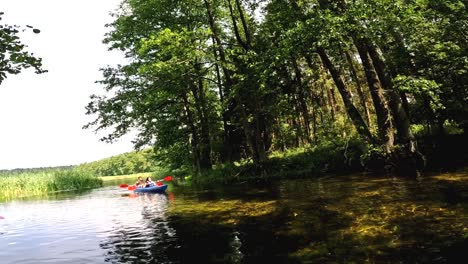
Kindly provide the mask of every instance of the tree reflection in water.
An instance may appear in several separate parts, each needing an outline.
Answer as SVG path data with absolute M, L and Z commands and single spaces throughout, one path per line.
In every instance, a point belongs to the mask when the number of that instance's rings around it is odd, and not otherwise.
M 133 194 L 127 195 L 129 199 L 135 199 L 134 208 L 125 208 L 129 214 L 141 216 L 133 223 L 127 224 L 129 226 L 115 226 L 106 239 L 100 243 L 100 246 L 107 251 L 105 262 L 118 263 L 163 263 L 168 261 L 167 253 L 173 247 L 177 247 L 177 241 L 175 238 L 175 230 L 169 227 L 166 212 L 168 204 L 168 194 L 159 194 L 143 193 L 135 195 Z
M 386 177 L 373 177 L 361 175 L 303 180 L 283 181 L 265 186 L 248 184 L 204 190 L 175 189 L 176 197 L 163 195 L 135 197 L 139 202 L 133 213 L 141 215 L 141 219 L 132 226 L 116 228 L 102 247 L 108 250 L 107 258 L 108 262 L 195 263 L 326 263 L 334 262 L 375 263 L 442 263 L 453 262 L 464 255 L 468 244 L 468 173 L 442 175 L 416 180 Z

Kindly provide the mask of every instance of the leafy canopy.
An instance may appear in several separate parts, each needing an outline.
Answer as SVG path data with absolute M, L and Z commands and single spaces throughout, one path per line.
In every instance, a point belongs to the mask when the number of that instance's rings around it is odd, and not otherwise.
M 33 67 L 38 74 L 46 72 L 47 71 L 42 69 L 42 62 L 41 58 L 36 58 L 33 54 L 24 50 L 27 46 L 22 43 L 18 35 L 20 30 L 25 31 L 27 30 L 16 25 L 0 24 L 0 85 L 6 78 L 8 74 L 19 74 L 24 69 Z M 27 25 L 26 28 L 31 28 L 34 33 L 39 34 L 40 30 Z M 0 22 L 2 19 L 3 12 L 0 12 Z

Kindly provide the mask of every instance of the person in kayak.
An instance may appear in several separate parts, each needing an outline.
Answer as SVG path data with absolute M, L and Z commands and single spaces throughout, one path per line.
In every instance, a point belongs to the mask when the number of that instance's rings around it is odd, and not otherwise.
M 145 188 L 146 187 L 151 187 L 155 186 L 155 182 L 153 182 L 151 177 L 147 177 L 146 180 Z
M 142 177 L 140 175 L 135 183 L 135 186 L 138 188 L 142 188 L 146 187 L 146 183 L 144 182 Z

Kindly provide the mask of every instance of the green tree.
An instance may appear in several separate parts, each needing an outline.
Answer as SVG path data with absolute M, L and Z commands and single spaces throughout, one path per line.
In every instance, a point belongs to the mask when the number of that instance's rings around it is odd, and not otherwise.
M 153 145 L 160 160 L 175 167 L 189 167 L 198 172 L 211 168 L 213 164 L 249 159 L 260 168 L 266 163 L 271 152 L 290 148 L 309 147 L 358 136 L 373 149 L 378 149 L 390 164 L 405 164 L 416 169 L 420 157 L 411 128 L 412 124 L 428 123 L 434 134 L 447 120 L 463 127 L 467 125 L 466 48 L 466 5 L 460 0 L 437 1 L 433 0 L 355 0 L 271 0 L 267 1 L 239 0 L 170 1 L 166 0 L 125 0 L 105 40 L 111 49 L 123 50 L 129 61 L 126 65 L 103 69 L 106 95 L 94 95 L 86 110 L 97 118 L 85 127 L 114 128 L 105 140 L 112 141 L 134 128 L 139 130 L 135 146 Z
M 31 53 L 25 51 L 26 46 L 20 40 L 18 34 L 20 30 L 24 31 L 27 30 L 16 25 L 0 24 L 0 85 L 7 78 L 7 74 L 19 74 L 24 69 L 33 67 L 38 74 L 46 72 L 46 71 L 42 69 L 42 59 L 36 57 Z M 34 33 L 40 33 L 39 29 L 33 28 L 29 25 L 25 28 L 31 28 Z M 3 12 L 0 12 L 0 21 L 2 20 Z

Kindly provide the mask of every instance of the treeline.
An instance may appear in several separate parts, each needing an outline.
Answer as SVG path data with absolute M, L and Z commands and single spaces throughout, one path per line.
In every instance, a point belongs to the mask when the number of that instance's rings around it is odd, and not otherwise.
M 134 151 L 125 153 L 100 160 L 81 164 L 76 166 L 74 169 L 78 171 L 83 171 L 91 173 L 96 176 L 106 176 L 125 175 L 146 172 L 154 172 L 158 170 L 157 165 L 155 161 L 153 152 L 151 148 L 149 148 L 139 151 Z
M 108 176 L 123 175 L 146 172 L 155 172 L 161 169 L 156 162 L 154 153 L 151 147 L 138 151 L 134 151 L 121 154 L 100 160 L 87 163 L 83 163 L 78 165 L 58 166 L 50 167 L 26 168 L 20 168 L 8 170 L 0 170 L 0 176 L 12 176 L 26 174 L 36 175 L 43 174 L 47 174 L 53 172 L 60 172 L 73 171 L 87 173 L 97 176 Z
M 183 0 L 124 0 L 104 41 L 112 49 L 122 51 L 128 60 L 128 64 L 102 69 L 105 94 L 92 96 L 86 114 L 96 115 L 96 119 L 84 127 L 115 130 L 103 140 L 112 141 L 136 127 L 139 131 L 135 146 L 153 145 L 160 161 L 173 167 L 188 167 L 197 172 L 211 169 L 215 165 L 247 159 L 260 168 L 268 162 L 271 153 L 302 147 L 309 148 L 332 142 L 346 142 L 357 137 L 366 147 L 363 161 L 386 167 L 403 167 L 415 171 L 424 165 L 424 154 L 419 149 L 414 135 L 415 129 L 425 135 L 443 135 L 449 127 L 468 133 L 468 15 L 466 3 L 460 0 L 269 0 Z
M 16 175 L 21 174 L 35 174 L 44 172 L 55 171 L 64 171 L 73 169 L 76 166 L 72 165 L 67 165 L 69 166 L 58 166 L 48 167 L 28 168 L 18 168 L 6 170 L 7 169 L 0 170 L 0 176 Z

